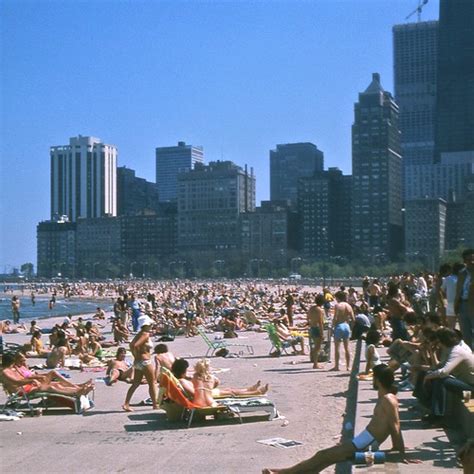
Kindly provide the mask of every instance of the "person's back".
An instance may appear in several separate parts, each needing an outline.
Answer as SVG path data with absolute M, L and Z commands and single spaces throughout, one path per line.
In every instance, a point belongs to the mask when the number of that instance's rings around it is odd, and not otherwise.
M 342 301 L 338 301 L 334 308 L 334 325 L 342 323 L 350 323 L 354 319 L 353 315 L 353 311 L 350 305 L 346 302 Z

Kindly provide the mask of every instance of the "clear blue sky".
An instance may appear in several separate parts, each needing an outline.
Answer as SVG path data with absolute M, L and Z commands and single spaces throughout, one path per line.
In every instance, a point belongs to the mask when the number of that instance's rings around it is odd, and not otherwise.
M 67 144 L 70 136 L 92 135 L 119 147 L 119 164 L 135 169 L 138 175 L 154 181 L 154 150 L 156 146 L 172 145 L 181 140 L 204 147 L 206 161 L 222 158 L 253 166 L 257 176 L 257 201 L 269 198 L 269 150 L 279 143 L 311 141 L 325 152 L 325 166 L 338 166 L 347 173 L 351 173 L 351 127 L 357 94 L 369 84 L 372 72 L 380 72 L 384 88 L 393 91 L 392 48 L 392 25 L 405 22 L 405 16 L 416 8 L 418 0 L 202 1 L 171 1 L 67 0 L 43 1 L 1 0 L 1 92 L 0 273 L 7 266 L 31 261 L 36 265 L 36 223 L 49 218 L 50 194 L 49 146 Z M 438 19 L 438 0 L 430 0 L 422 16 L 423 20 Z

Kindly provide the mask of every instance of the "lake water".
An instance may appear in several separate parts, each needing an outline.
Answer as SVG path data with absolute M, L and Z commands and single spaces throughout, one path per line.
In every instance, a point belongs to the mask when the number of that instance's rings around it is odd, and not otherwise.
M 53 317 L 64 316 L 68 314 L 74 315 L 95 313 L 97 307 L 99 306 L 106 311 L 112 310 L 112 300 L 75 299 L 69 299 L 57 298 L 56 304 L 51 311 L 48 307 L 50 298 L 45 296 L 36 296 L 36 305 L 32 305 L 31 300 L 28 296 L 20 297 L 21 304 L 20 311 L 21 322 L 36 319 L 41 319 Z M 11 302 L 11 295 L 0 294 L 0 320 L 8 319 L 12 321 Z

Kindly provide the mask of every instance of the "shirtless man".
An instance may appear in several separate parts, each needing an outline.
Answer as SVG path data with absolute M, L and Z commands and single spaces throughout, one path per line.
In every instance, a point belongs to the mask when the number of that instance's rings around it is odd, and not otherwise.
M 346 364 L 346 369 L 350 371 L 350 360 L 349 341 L 351 333 L 350 324 L 353 324 L 355 320 L 352 308 L 346 301 L 346 295 L 342 292 L 338 292 L 335 294 L 337 303 L 334 308 L 333 329 L 335 348 L 335 366 L 333 370 L 339 371 L 340 349 L 341 340 L 344 345 Z
M 107 370 L 105 381 L 106 385 L 110 386 L 118 381 L 122 381 L 127 383 L 131 383 L 133 378 L 134 372 L 133 366 L 129 366 L 125 360 L 126 354 L 126 348 L 120 347 L 117 351 L 115 360 L 110 360 Z
M 369 306 L 374 307 L 379 305 L 380 295 L 381 297 L 382 291 L 382 290 L 377 279 L 374 279 L 368 288 L 369 298 Z
M 160 368 L 164 367 L 169 370 L 172 370 L 172 366 L 176 359 L 173 353 L 169 351 L 167 344 L 158 344 L 154 349 L 155 373 L 155 378 L 157 381 L 160 372 Z
M 393 372 L 386 365 L 382 364 L 374 368 L 374 383 L 378 391 L 378 398 L 372 418 L 366 429 L 351 441 L 346 441 L 338 445 L 319 451 L 312 457 L 300 463 L 285 469 L 264 469 L 263 474 L 274 474 L 316 473 L 336 463 L 353 459 L 356 452 L 365 451 L 375 443 L 381 444 L 390 436 L 392 440 L 392 450 L 405 454 L 405 448 L 400 426 L 397 397 L 392 393 L 394 380 Z
M 309 336 L 312 340 L 314 344 L 314 347 L 312 352 L 313 368 L 317 369 L 320 368 L 318 361 L 322 342 L 324 339 L 324 326 L 323 328 L 325 313 L 323 308 L 325 301 L 323 294 L 318 294 L 315 301 L 315 305 L 311 306 L 307 314 L 309 330 Z
M 97 307 L 96 312 L 93 317 L 93 319 L 105 320 L 106 318 L 105 311 L 99 307 Z

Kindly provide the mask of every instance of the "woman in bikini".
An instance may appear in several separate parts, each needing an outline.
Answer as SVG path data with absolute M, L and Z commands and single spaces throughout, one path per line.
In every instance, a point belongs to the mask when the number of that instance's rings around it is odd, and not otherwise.
M 153 405 L 153 409 L 157 409 L 157 391 L 151 355 L 153 345 L 150 339 L 150 330 L 154 322 L 149 316 L 141 316 L 141 328 L 130 344 L 130 349 L 134 358 L 134 375 L 132 383 L 127 393 L 125 401 L 122 407 L 125 411 L 133 411 L 129 404 L 134 393 L 141 383 L 143 377 L 145 377 L 149 386 L 149 392 Z
M 268 390 L 268 384 L 262 387 L 259 380 L 255 385 L 244 389 L 226 388 L 217 388 L 220 382 L 219 379 L 210 373 L 210 364 L 208 359 L 203 359 L 195 364 L 193 379 L 194 393 L 193 402 L 197 405 L 203 407 L 215 406 L 217 403 L 213 397 L 255 396 L 264 395 Z
M 25 364 L 26 359 L 17 355 L 16 364 L 14 355 L 9 354 L 5 354 L 2 361 L 3 369 L 2 376 L 2 380 L 8 392 L 13 393 L 19 391 L 26 393 L 31 393 L 36 391 L 56 393 L 64 395 L 74 396 L 85 395 L 93 390 L 94 386 L 91 380 L 83 384 L 73 384 L 62 378 L 59 380 L 53 380 L 57 374 L 53 371 L 47 374 L 37 375 L 30 371 Z

